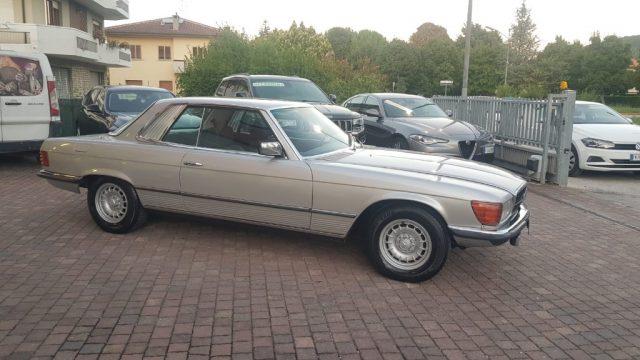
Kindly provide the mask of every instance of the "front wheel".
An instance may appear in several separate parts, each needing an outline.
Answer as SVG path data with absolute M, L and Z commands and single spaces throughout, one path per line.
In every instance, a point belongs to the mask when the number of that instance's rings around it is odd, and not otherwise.
M 88 206 L 93 219 L 103 230 L 113 233 L 126 233 L 133 230 L 142 224 L 146 219 L 146 213 L 139 200 L 134 188 L 126 182 L 117 179 L 107 178 L 102 178 L 89 184 L 89 190 L 87 194 Z
M 445 229 L 445 225 L 435 216 L 426 210 L 414 207 L 398 207 L 384 210 L 374 217 L 368 239 L 368 253 L 371 260 L 379 272 L 394 279 L 403 281 L 414 282 L 424 281 L 436 275 L 445 264 L 451 244 L 451 240 Z
M 578 176 L 582 173 L 582 169 L 580 169 L 579 161 L 579 157 L 575 148 L 572 145 L 571 153 L 570 151 L 569 158 L 569 176 L 574 177 Z
M 391 146 L 391 147 L 396 149 L 407 150 L 409 149 L 409 145 L 407 141 L 403 137 L 397 136 L 393 139 Z

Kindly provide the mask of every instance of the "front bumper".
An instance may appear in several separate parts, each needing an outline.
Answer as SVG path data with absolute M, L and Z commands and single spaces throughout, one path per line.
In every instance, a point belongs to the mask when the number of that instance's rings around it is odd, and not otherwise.
M 502 228 L 495 230 L 486 230 L 474 228 L 451 226 L 449 228 L 453 235 L 456 244 L 461 247 L 484 247 L 501 245 L 509 241 L 515 244 L 522 230 L 529 227 L 529 211 L 524 205 L 520 205 L 517 217 L 507 225 Z
M 580 168 L 584 170 L 597 171 L 640 171 L 640 161 L 631 161 L 631 154 L 640 154 L 640 151 L 634 150 L 625 150 L 601 149 L 582 147 L 580 159 Z

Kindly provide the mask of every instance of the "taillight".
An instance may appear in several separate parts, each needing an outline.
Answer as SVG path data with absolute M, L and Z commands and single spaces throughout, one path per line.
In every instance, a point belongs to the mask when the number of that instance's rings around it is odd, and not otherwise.
M 48 81 L 47 84 L 48 92 L 49 96 L 50 110 L 51 121 L 60 121 L 60 111 L 55 81 Z
M 476 201 L 472 201 L 471 204 L 474 213 L 479 222 L 483 225 L 492 226 L 497 226 L 500 222 L 502 214 L 502 203 L 495 203 Z
M 49 161 L 48 154 L 46 151 L 42 151 L 42 149 L 39 153 L 39 157 L 40 163 L 41 165 L 47 167 L 49 166 Z

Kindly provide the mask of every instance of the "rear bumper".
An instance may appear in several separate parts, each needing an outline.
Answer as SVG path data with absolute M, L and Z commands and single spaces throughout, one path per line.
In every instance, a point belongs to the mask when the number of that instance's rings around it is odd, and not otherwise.
M 70 175 L 58 173 L 43 169 L 38 172 L 38 176 L 47 180 L 53 186 L 61 189 L 78 193 L 80 192 L 79 188 L 82 178 L 77 176 Z
M 453 235 L 456 244 L 461 247 L 478 247 L 495 246 L 503 244 L 509 241 L 515 243 L 522 230 L 529 227 L 529 210 L 523 205 L 521 205 L 516 219 L 509 225 L 497 230 L 485 230 L 476 228 L 472 228 L 451 226 L 449 228 Z
M 0 142 L 0 154 L 12 153 L 27 152 L 39 151 L 42 144 L 44 140 L 28 140 L 26 141 L 18 141 Z

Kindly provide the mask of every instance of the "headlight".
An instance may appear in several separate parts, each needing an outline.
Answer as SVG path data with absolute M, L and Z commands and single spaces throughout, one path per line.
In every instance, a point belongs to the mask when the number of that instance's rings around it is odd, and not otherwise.
M 414 134 L 416 135 L 410 135 L 410 139 L 425 145 L 432 145 L 440 143 L 447 143 L 450 141 L 448 140 L 434 137 L 426 135 Z
M 581 140 L 586 147 L 595 148 L 607 149 L 611 149 L 615 147 L 615 144 L 612 142 L 604 140 L 592 138 L 585 138 Z

